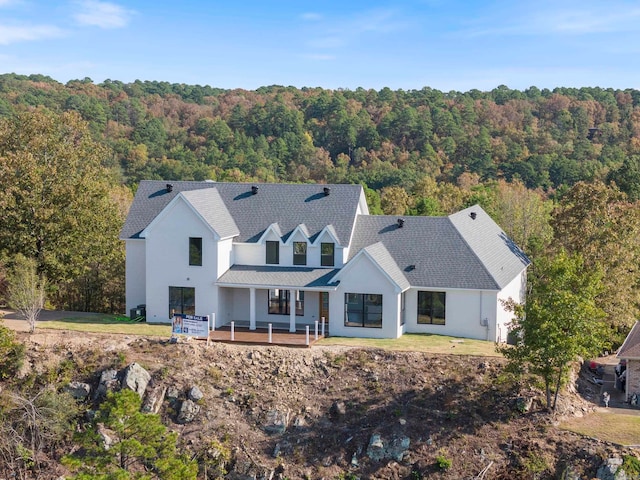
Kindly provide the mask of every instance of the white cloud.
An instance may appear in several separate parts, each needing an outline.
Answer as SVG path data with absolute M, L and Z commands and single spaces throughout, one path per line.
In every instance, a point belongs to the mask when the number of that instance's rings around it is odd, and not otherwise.
M 64 36 L 65 32 L 61 29 L 57 27 L 48 25 L 16 26 L 0 25 L 0 45 L 7 45 L 18 42 L 27 41 L 33 41 Z
M 80 7 L 80 11 L 74 14 L 73 17 L 79 24 L 87 26 L 94 26 L 105 29 L 121 28 L 126 26 L 129 22 L 134 12 L 114 3 L 98 1 L 99 0 L 82 0 L 75 3 Z

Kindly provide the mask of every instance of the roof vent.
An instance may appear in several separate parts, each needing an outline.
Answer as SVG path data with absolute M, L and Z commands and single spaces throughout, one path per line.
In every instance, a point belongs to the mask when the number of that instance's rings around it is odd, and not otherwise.
M 256 195 L 258 192 L 258 186 L 253 186 L 252 185 L 251 190 L 252 195 Z
M 474 220 L 476 219 L 477 215 L 477 213 L 475 212 L 471 212 L 470 215 L 471 219 Z
M 324 196 L 329 196 L 330 194 L 331 189 L 328 187 L 324 187 L 323 190 Z
M 408 265 L 408 267 L 406 269 L 407 271 L 411 271 L 415 270 L 416 266 L 415 264 L 410 264 L 412 265 Z
M 398 218 L 397 220 L 397 224 L 398 228 L 403 228 L 405 221 L 403 218 Z
M 166 189 L 167 193 L 168 193 L 172 192 L 173 188 L 173 185 L 169 183 L 166 184 Z

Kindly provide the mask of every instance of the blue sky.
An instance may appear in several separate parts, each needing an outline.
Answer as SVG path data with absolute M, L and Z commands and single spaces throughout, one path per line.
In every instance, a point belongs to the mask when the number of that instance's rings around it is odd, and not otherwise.
M 640 2 L 615 0 L 544 0 L 478 1 L 474 0 L 314 1 L 204 1 L 0 0 L 0 73 L 46 74 L 61 82 L 89 77 L 97 83 L 108 79 L 130 82 L 136 79 L 251 89 L 269 85 L 330 88 L 417 89 L 428 87 L 446 91 L 490 90 L 501 84 L 520 91 L 534 85 L 540 88 L 595 86 L 640 89 Z

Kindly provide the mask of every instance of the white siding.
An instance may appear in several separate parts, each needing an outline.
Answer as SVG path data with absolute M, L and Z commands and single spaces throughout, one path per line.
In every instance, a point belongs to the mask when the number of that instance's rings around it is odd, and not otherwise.
M 507 342 L 508 325 L 513 318 L 513 314 L 506 310 L 502 302 L 512 299 L 519 303 L 524 302 L 526 294 L 526 270 L 523 270 L 520 275 L 514 278 L 498 295 L 497 314 L 496 328 L 495 337 L 491 339 L 500 342 Z
M 381 270 L 367 257 L 362 254 L 348 270 L 341 275 L 338 289 L 329 293 L 330 307 L 330 320 L 329 329 L 332 336 L 380 338 L 398 338 L 402 332 L 399 325 L 400 295 L 395 286 Z M 344 323 L 345 311 L 345 293 L 374 294 L 383 294 L 383 319 L 381 328 L 346 327 Z
M 444 291 L 446 295 L 445 316 L 445 325 L 417 324 L 417 307 L 418 291 L 430 291 L 430 289 L 420 289 L 412 288 L 406 294 L 406 319 L 405 332 L 410 333 L 424 333 L 445 335 L 485 340 L 490 339 L 491 326 L 495 323 L 496 292 L 467 290 L 431 290 L 434 291 Z
M 159 217 L 148 234 L 146 241 L 146 274 L 147 322 L 164 323 L 169 322 L 168 300 L 169 286 L 195 288 L 196 315 L 208 315 L 217 310 L 217 300 L 213 284 L 216 279 L 218 246 L 213 233 L 183 201 L 177 201 Z M 189 237 L 202 237 L 203 266 L 189 266 Z
M 135 308 L 141 304 L 146 304 L 145 260 L 145 240 L 141 239 L 131 239 L 125 241 L 126 257 L 126 315 L 129 315 L 131 309 Z

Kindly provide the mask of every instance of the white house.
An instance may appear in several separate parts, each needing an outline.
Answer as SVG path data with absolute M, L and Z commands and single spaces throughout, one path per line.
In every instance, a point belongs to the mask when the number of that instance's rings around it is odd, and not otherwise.
M 405 333 L 431 333 L 505 342 L 510 315 L 500 300 L 524 301 L 527 257 L 479 206 L 474 206 L 447 217 L 406 217 L 369 215 L 364 192 L 360 185 L 266 184 L 141 181 L 121 235 L 126 244 L 126 293 L 127 311 L 144 303 L 148 322 L 169 323 L 172 312 L 199 315 L 214 315 L 217 327 L 233 322 L 254 328 L 268 323 L 294 331 L 325 317 L 331 336 L 396 338 Z

